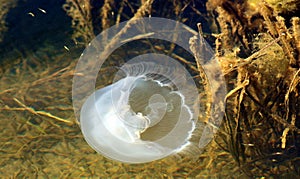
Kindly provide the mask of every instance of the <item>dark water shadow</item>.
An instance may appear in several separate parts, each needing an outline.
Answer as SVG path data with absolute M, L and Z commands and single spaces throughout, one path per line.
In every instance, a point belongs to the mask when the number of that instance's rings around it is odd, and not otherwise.
M 8 30 L 5 34 L 2 43 L 0 43 L 0 63 L 11 57 L 25 56 L 29 53 L 36 51 L 40 47 L 46 44 L 50 46 L 54 46 L 58 48 L 63 48 L 64 44 L 70 40 L 70 35 L 72 34 L 71 23 L 71 18 L 68 17 L 62 7 L 65 2 L 64 0 L 19 0 L 15 8 L 14 8 L 9 11 L 5 20 L 8 28 Z

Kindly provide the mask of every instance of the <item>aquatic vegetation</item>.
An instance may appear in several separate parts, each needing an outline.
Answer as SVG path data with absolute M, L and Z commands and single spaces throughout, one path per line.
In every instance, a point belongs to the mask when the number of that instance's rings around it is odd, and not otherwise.
M 63 7 L 67 13 L 72 19 L 72 26 L 74 29 L 73 38 L 76 43 L 82 43 L 87 44 L 95 37 L 95 33 L 99 33 L 112 25 L 117 24 L 120 22 L 124 15 L 128 16 L 123 13 L 125 6 L 133 11 L 133 5 L 127 1 L 123 0 L 119 2 L 115 2 L 114 0 L 106 0 L 103 2 L 93 2 L 86 0 L 67 0 Z M 141 1 L 136 10 L 134 14 L 134 18 L 142 17 L 149 13 L 153 0 L 149 0 L 145 1 Z M 120 6 L 118 10 L 115 15 L 116 8 L 114 7 L 118 5 Z M 98 9 L 94 7 L 100 7 Z
M 263 1 L 247 0 L 209 0 L 204 8 L 203 1 L 190 1 L 170 0 L 166 1 L 146 0 L 121 1 L 111 0 L 99 1 L 77 0 L 66 0 L 64 7 L 68 16 L 72 18 L 73 38 L 77 44 L 87 44 L 99 32 L 123 21 L 141 17 L 155 16 L 171 18 L 187 24 L 196 29 L 198 24 L 200 34 L 212 42 L 226 79 L 229 90 L 225 100 L 226 104 L 224 122 L 215 139 L 204 150 L 201 154 L 191 151 L 189 157 L 176 156 L 141 165 L 123 164 L 106 159 L 92 150 L 84 141 L 74 116 L 71 101 L 71 78 L 84 74 L 80 73 L 74 74 L 75 60 L 81 51 L 69 45 L 66 53 L 62 46 L 62 51 L 39 51 L 21 56 L 12 63 L 1 66 L 0 73 L 0 116 L 1 130 L 0 152 L 2 159 L 0 163 L 0 175 L 5 177 L 26 178 L 38 177 L 71 178 L 77 177 L 124 178 L 146 178 L 150 176 L 154 178 L 202 178 L 247 177 L 283 178 L 299 176 L 300 170 L 299 152 L 300 140 L 299 134 L 300 122 L 299 100 L 300 82 L 300 35 L 299 0 L 267 0 Z M 167 54 L 181 63 L 194 75 L 194 81 L 204 85 L 196 84 L 200 92 L 200 101 L 206 113 L 199 114 L 199 119 L 213 127 L 213 121 L 209 120 L 211 94 L 207 93 L 206 77 L 198 63 L 187 55 L 180 56 L 176 44 L 165 44 L 147 39 L 137 44 L 145 48 L 141 50 L 146 53 L 148 49 L 160 53 Z M 107 64 L 97 79 L 97 88 L 101 88 L 113 81 L 111 75 L 117 71 L 114 67 L 123 62 L 123 57 L 133 55 L 123 48 L 111 57 L 112 62 Z M 0 4 L 0 37 L 7 30 L 5 26 L 5 15 L 14 5 L 2 0 Z M 196 54 L 199 47 L 193 45 L 192 40 L 190 45 Z M 111 43 L 117 43 L 119 39 L 115 38 Z M 199 140 L 195 141 L 192 135 L 192 142 L 198 144 Z M 120 33 L 124 33 L 129 29 L 125 28 Z M 84 84 L 82 88 L 86 87 L 90 84 Z
M 300 2 L 296 0 L 266 0 L 267 3 L 274 9 L 275 13 L 282 14 L 286 14 L 293 13 L 298 10 L 299 11 L 300 6 Z M 255 0 L 251 0 L 249 1 L 259 6 L 260 2 L 260 1 Z
M 250 176 L 256 175 L 261 176 L 271 176 L 288 171 L 291 175 L 300 173 L 297 167 L 298 159 L 291 159 L 288 154 L 299 155 L 294 151 L 299 149 L 299 123 L 295 120 L 299 118 L 299 109 L 294 106 L 300 101 L 298 96 L 299 88 L 299 56 L 300 52 L 299 45 L 299 17 L 296 17 L 299 9 L 298 1 L 237 1 L 209 0 L 206 4 L 210 14 L 211 29 L 215 40 L 216 54 L 223 68 L 223 72 L 226 76 L 230 91 L 226 98 L 226 121 L 223 126 L 224 131 L 215 139 L 219 146 L 230 153 L 235 159 L 241 170 Z M 106 5 L 103 5 L 104 10 L 103 28 L 107 28 L 112 23 L 108 11 L 112 9 L 114 1 L 105 1 Z M 189 7 L 189 3 L 183 4 L 177 3 L 176 7 Z M 209 98 L 209 94 L 203 95 Z
M 218 54 L 220 60 L 226 74 L 231 91 L 227 94 L 226 101 L 227 106 L 224 127 L 225 133 L 221 133 L 218 137 L 224 141 L 217 140 L 224 150 L 229 151 L 235 159 L 240 167 L 240 169 L 250 176 L 286 176 L 282 173 L 287 173 L 292 176 L 299 176 L 299 154 L 299 135 L 300 129 L 298 118 L 300 120 L 298 102 L 299 104 L 299 68 L 300 64 L 299 33 L 299 17 L 285 17 L 279 16 L 277 10 L 272 8 L 272 4 L 257 2 L 257 6 L 252 6 L 253 1 L 242 1 L 238 3 L 223 1 L 219 1 L 215 8 L 218 15 L 217 22 L 219 22 L 221 34 L 215 35 Z M 250 9 L 256 9 L 250 13 L 241 13 L 239 9 Z M 292 24 L 288 27 L 285 23 L 291 19 Z M 294 9 L 288 13 L 293 14 Z M 262 24 L 266 24 L 265 28 Z
M 64 10 L 67 12 L 68 16 L 72 17 L 72 26 L 74 29 L 73 35 L 73 39 L 77 44 L 78 40 L 80 42 L 86 43 L 88 42 L 95 37 L 93 29 L 91 9 L 92 7 L 89 0 L 66 0 L 66 2 L 63 6 Z

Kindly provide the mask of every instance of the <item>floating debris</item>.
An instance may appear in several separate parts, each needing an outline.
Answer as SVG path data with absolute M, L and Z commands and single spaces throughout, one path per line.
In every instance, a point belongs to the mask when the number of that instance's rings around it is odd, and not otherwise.
M 35 17 L 35 15 L 31 12 L 30 12 L 27 14 L 33 17 Z
M 46 10 L 42 9 L 43 8 L 38 8 L 38 10 L 45 14 L 47 13 Z

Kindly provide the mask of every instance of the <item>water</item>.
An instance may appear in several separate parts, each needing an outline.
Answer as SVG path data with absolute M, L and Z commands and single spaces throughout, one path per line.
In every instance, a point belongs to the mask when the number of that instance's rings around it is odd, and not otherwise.
M 196 152 L 184 153 L 149 163 L 136 165 L 120 163 L 106 158 L 92 150 L 84 140 L 74 115 L 71 98 L 71 91 L 73 72 L 77 61 L 85 46 L 75 44 L 72 38 L 71 18 L 67 16 L 62 7 L 64 0 L 51 1 L 47 0 L 21 0 L 9 12 L 6 19 L 8 30 L 4 35 L 3 41 L 0 45 L 0 111 L 0 178 L 74 178 L 78 177 L 115 178 L 200 178 L 245 177 L 239 170 L 231 155 L 225 152 L 213 141 L 203 153 Z M 108 70 L 100 79 L 105 80 L 110 78 L 112 72 Z M 171 110 L 173 106 L 169 105 L 167 110 Z M 194 141 L 197 147 L 198 141 Z

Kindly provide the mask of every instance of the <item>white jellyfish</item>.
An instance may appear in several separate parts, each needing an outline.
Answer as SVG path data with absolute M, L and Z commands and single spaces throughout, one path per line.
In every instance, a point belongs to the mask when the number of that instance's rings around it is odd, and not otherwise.
M 175 21 L 162 18 L 152 17 L 131 20 L 127 22 L 123 22 L 104 31 L 95 38 L 84 51 L 77 64 L 73 79 L 72 96 L 74 110 L 85 139 L 92 148 L 101 154 L 109 158 L 123 162 L 132 163 L 142 163 L 160 159 L 179 152 L 190 147 L 192 137 L 198 135 L 198 148 L 202 149 L 211 141 L 221 122 L 223 115 L 223 100 L 226 94 L 224 84 L 224 80 L 220 68 L 211 48 L 199 34 L 185 25 Z M 195 57 L 205 72 L 211 89 L 212 97 L 209 115 L 200 107 L 198 90 L 192 77 L 182 64 L 166 55 L 150 53 L 137 56 L 118 67 L 119 71 L 114 76 L 114 81 L 109 85 L 94 91 L 97 75 L 104 62 L 114 50 L 128 42 L 144 38 L 152 38 L 174 43 Z M 198 119 L 199 113 L 206 117 L 201 123 Z M 196 129 L 200 129 L 204 132 L 195 134 Z M 188 44 L 191 39 L 192 45 Z
M 157 54 L 147 54 L 139 56 L 124 64 L 116 75 L 116 81 L 110 85 L 98 90 L 89 97 L 84 104 L 81 110 L 80 122 L 83 134 L 88 143 L 97 151 L 107 157 L 124 162 L 135 163 L 147 162 L 165 157 L 172 154 L 176 153 L 190 143 L 188 142 L 195 127 L 195 121 L 197 117 L 196 111 L 193 111 L 193 106 L 198 102 L 197 98 L 198 94 L 194 81 L 182 65 L 169 57 Z M 121 77 L 124 72 L 126 74 L 123 78 Z

